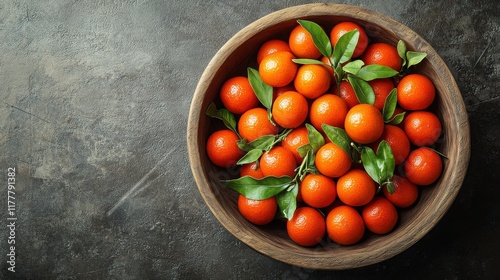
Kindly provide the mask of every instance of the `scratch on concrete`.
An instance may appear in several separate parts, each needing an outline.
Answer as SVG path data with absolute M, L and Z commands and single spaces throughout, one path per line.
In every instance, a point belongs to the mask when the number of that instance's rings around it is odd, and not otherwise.
M 114 211 L 122 205 L 129 197 L 133 197 L 144 190 L 145 189 L 153 182 L 159 178 L 160 176 L 157 177 L 153 180 L 142 186 L 144 183 L 157 168 L 165 161 L 170 154 L 170 152 L 166 153 L 162 159 L 156 163 L 154 167 L 135 184 L 129 189 L 113 207 L 107 212 L 107 216 L 108 216 L 112 215 Z M 142 187 L 139 189 L 137 188 Z
M 491 39 L 490 39 L 487 44 L 486 46 L 478 58 L 473 67 L 473 69 L 476 67 L 479 62 L 486 52 L 491 42 Z
M 47 123 L 51 123 L 51 122 L 38 116 L 31 113 L 23 109 L 13 105 L 6 103 L 6 104 L 12 108 L 16 109 L 20 111 L 36 118 Z

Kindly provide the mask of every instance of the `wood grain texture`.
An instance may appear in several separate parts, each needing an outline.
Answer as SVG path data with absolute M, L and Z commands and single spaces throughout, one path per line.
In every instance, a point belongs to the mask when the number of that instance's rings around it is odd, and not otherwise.
M 209 208 L 224 227 L 240 240 L 258 252 L 280 261 L 307 268 L 337 270 L 364 266 L 382 261 L 392 257 L 412 246 L 435 226 L 450 207 L 459 191 L 465 175 L 470 155 L 470 136 L 468 119 L 462 96 L 448 67 L 432 47 L 420 36 L 402 24 L 388 17 L 363 8 L 336 4 L 308 4 L 278 11 L 268 15 L 252 23 L 233 36 L 216 54 L 206 68 L 199 81 L 191 104 L 187 133 L 188 150 L 192 171 L 199 190 Z M 306 19 L 314 21 L 328 29 L 340 21 L 350 20 L 358 23 L 365 27 L 367 34 L 375 40 L 396 44 L 399 39 L 404 40 L 410 50 L 424 51 L 428 54 L 427 59 L 417 67 L 417 71 L 425 74 L 431 78 L 437 89 L 435 107 L 442 122 L 444 135 L 438 142 L 436 148 L 447 156 L 441 178 L 433 185 L 424 188 L 416 205 L 400 212 L 400 218 L 396 230 L 386 235 L 380 236 L 367 234 L 361 243 L 351 246 L 341 246 L 328 241 L 312 248 L 299 247 L 287 237 L 283 222 L 277 221 L 268 226 L 258 227 L 247 222 L 238 212 L 236 204 L 237 194 L 220 184 L 219 180 L 233 177 L 238 174 L 238 170 L 224 170 L 217 168 L 210 163 L 205 153 L 205 144 L 209 134 L 217 124 L 204 114 L 208 105 L 217 99 L 220 87 L 227 78 L 237 75 L 246 75 L 246 67 L 251 66 L 255 67 L 255 57 L 258 49 L 262 43 L 272 38 L 287 38 L 287 34 L 296 26 L 296 19 Z

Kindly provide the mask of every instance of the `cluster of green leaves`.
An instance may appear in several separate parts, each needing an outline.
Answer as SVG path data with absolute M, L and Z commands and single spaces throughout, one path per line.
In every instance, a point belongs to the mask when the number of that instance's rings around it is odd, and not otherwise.
M 400 75 L 410 67 L 419 63 L 426 57 L 425 53 L 408 51 L 403 41 L 399 41 L 397 47 L 398 53 L 403 60 L 401 74 L 390 67 L 379 65 L 365 65 L 362 60 L 350 61 L 355 48 L 359 39 L 359 31 L 354 30 L 343 35 L 334 47 L 322 27 L 312 21 L 298 20 L 298 23 L 310 33 L 316 46 L 322 55 L 328 58 L 328 64 L 318 60 L 299 58 L 293 60 L 298 64 L 316 64 L 332 67 L 337 85 L 343 80 L 348 81 L 352 86 L 360 103 L 375 104 L 375 94 L 368 82 L 375 79 L 388 78 Z M 325 138 L 311 125 L 306 123 L 309 143 L 298 148 L 299 155 L 304 159 L 297 169 L 294 177 L 285 176 L 281 177 L 268 176 L 261 179 L 257 179 L 247 176 L 229 180 L 222 180 L 223 184 L 250 199 L 261 200 L 276 196 L 279 208 L 279 215 L 290 220 L 297 206 L 296 199 L 300 183 L 308 173 L 318 173 L 314 163 L 315 154 L 319 148 L 325 144 Z M 353 162 L 361 162 L 371 178 L 379 184 L 379 191 L 384 185 L 391 194 L 394 190 L 394 186 L 391 182 L 395 167 L 395 160 L 389 144 L 385 141 L 381 141 L 375 153 L 370 147 L 356 144 L 348 135 L 344 129 L 323 124 L 322 128 L 329 140 L 343 149 L 350 157 Z M 224 108 L 218 109 L 212 102 L 206 111 L 207 115 L 222 120 L 226 127 L 236 133 L 240 138 L 237 145 L 246 153 L 236 164 L 241 165 L 257 162 L 264 152 L 268 151 L 286 137 L 292 131 L 286 128 L 277 135 L 265 135 L 249 143 L 239 136 L 236 126 L 236 120 L 233 114 Z M 249 82 L 261 104 L 267 109 L 269 120 L 274 124 L 272 117 L 273 88 L 262 81 L 258 71 L 249 67 L 247 71 Z M 404 119 L 404 113 L 393 116 L 397 103 L 397 92 L 394 88 L 386 99 L 382 113 L 385 123 L 396 125 Z

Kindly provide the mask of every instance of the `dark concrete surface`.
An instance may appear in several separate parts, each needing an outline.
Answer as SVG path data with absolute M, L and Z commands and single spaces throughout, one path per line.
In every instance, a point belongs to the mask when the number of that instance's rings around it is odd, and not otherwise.
M 499 45 L 500 15 L 498 1 L 425 1 L 409 0 L 343 1 L 383 13 L 407 25 L 431 43 L 453 72 L 467 106 L 471 126 L 472 156 L 464 184 L 455 202 L 438 225 L 418 243 L 396 257 L 375 265 L 348 271 L 312 271 L 277 262 L 252 250 L 227 232 L 216 220 L 200 196 L 189 168 L 185 137 L 189 105 L 198 79 L 211 58 L 227 39 L 249 23 L 273 11 L 310 1 L 146 1 L 126 0 L 93 1 L 7 0 L 0 3 L 0 187 L 0 279 L 388 279 L 500 279 L 499 173 L 500 147 L 500 49 Z M 8 215 L 8 168 L 15 168 L 15 213 Z M 8 271 L 11 252 L 9 218 L 15 217 L 15 273 Z

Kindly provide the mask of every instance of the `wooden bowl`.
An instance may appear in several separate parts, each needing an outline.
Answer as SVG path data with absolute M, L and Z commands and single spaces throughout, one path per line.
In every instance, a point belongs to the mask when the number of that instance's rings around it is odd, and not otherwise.
M 461 94 L 449 69 L 433 48 L 417 34 L 402 24 L 384 15 L 359 7 L 335 4 L 309 4 L 284 9 L 270 14 L 252 23 L 233 36 L 215 55 L 202 75 L 195 92 L 190 109 L 187 132 L 188 149 L 192 171 L 199 190 L 207 205 L 222 225 L 237 238 L 255 250 L 276 260 L 305 268 L 338 270 L 365 266 L 386 260 L 400 253 L 414 244 L 432 229 L 450 207 L 462 184 L 468 164 L 470 153 L 470 139 L 468 117 Z M 220 169 L 211 164 L 206 154 L 205 144 L 209 134 L 220 121 L 212 119 L 205 114 L 209 104 L 218 98 L 220 87 L 226 79 L 236 75 L 246 75 L 246 69 L 249 65 L 255 67 L 256 54 L 261 44 L 272 38 L 286 38 L 289 33 L 297 24 L 297 19 L 306 19 L 314 21 L 327 29 L 341 21 L 350 20 L 362 25 L 373 41 L 383 41 L 395 45 L 399 39 L 403 40 L 409 49 L 425 52 L 429 55 L 415 70 L 430 77 L 434 83 L 437 91 L 434 107 L 442 122 L 444 134 L 435 148 L 445 154 L 443 172 L 438 182 L 431 186 L 422 187 L 419 199 L 413 207 L 400 211 L 400 219 L 395 229 L 387 235 L 379 235 L 367 234 L 359 244 L 351 246 L 342 246 L 335 244 L 327 239 L 317 247 L 308 248 L 297 245 L 287 237 L 285 224 L 278 220 L 267 226 L 256 226 L 248 222 L 239 214 L 236 201 L 237 194 L 220 183 L 219 180 L 232 178 L 238 174 L 238 169 Z

